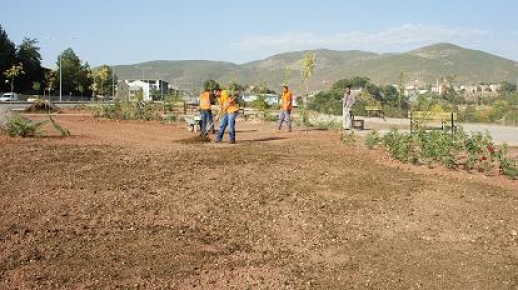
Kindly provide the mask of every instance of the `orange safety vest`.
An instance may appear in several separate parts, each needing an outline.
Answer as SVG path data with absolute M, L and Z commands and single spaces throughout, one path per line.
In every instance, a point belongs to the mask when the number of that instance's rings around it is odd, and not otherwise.
M 284 93 L 282 97 L 281 110 L 285 111 L 289 111 L 293 110 L 293 97 L 291 91 L 288 90 L 288 91 Z
M 227 90 L 221 90 L 221 95 L 219 99 L 220 109 L 225 109 L 225 107 L 227 107 L 225 111 L 221 112 L 224 114 L 229 113 L 233 113 L 239 110 L 239 106 L 236 99 L 231 100 Z
M 201 110 L 210 110 L 211 108 L 210 92 L 205 92 L 200 95 L 200 101 L 199 106 Z

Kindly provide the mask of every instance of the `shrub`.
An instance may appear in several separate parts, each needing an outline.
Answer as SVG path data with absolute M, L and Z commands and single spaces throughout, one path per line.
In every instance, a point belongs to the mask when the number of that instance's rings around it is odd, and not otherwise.
M 382 141 L 382 139 L 379 134 L 377 130 L 372 130 L 367 136 L 365 142 L 366 146 L 370 149 L 373 149 L 379 145 Z
M 513 179 L 518 179 L 518 167 L 515 161 L 508 156 L 508 147 L 505 143 L 500 150 L 495 150 L 497 151 L 489 150 L 489 151 L 493 151 L 492 156 L 494 156 L 494 158 L 498 160 L 500 173 Z M 490 146 L 489 149 L 493 149 Z
M 40 128 L 48 121 L 32 121 L 20 115 L 16 115 L 8 118 L 4 129 L 7 134 L 12 137 L 18 136 L 23 137 L 36 137 L 44 135 L 44 131 Z
M 174 122 L 178 120 L 177 116 L 173 114 L 168 114 L 164 116 L 163 121 Z
M 499 173 L 514 178 L 518 178 L 518 168 L 514 160 L 508 157 L 508 149 L 505 145 L 499 150 L 496 149 L 491 137 L 488 133 L 477 133 L 470 136 L 460 129 L 452 137 L 448 131 L 432 131 L 416 130 L 409 134 L 400 133 L 394 128 L 382 138 L 383 143 L 393 158 L 403 162 L 409 162 L 415 164 L 427 164 L 429 165 L 440 164 L 444 165 L 451 169 L 463 169 L 469 171 L 478 171 L 488 175 L 496 174 L 497 168 Z M 375 135 L 369 138 L 375 139 Z M 374 143 L 371 139 L 370 144 Z
M 400 161 L 407 162 L 410 155 L 409 152 L 409 145 L 410 135 L 400 133 L 398 130 L 393 128 L 385 135 L 383 139 L 383 143 L 388 149 L 391 156 Z
M 99 118 L 104 118 L 122 120 L 161 120 L 162 118 L 161 114 L 164 110 L 164 105 L 152 103 L 152 102 L 137 101 L 135 102 L 127 100 L 117 100 L 113 105 L 99 104 L 93 107 L 93 113 L 94 117 Z
M 313 121 L 309 122 L 309 125 L 314 127 L 318 129 L 325 130 L 341 130 L 342 128 L 342 123 L 338 121 L 334 120 L 329 120 L 325 121 Z
M 353 130 L 350 131 L 350 133 L 348 133 L 344 130 L 342 130 L 341 139 L 342 144 L 347 145 L 356 145 L 357 140 Z

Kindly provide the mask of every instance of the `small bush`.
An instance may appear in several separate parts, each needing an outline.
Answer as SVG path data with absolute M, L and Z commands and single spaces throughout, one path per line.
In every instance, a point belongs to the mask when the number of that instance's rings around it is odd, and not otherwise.
M 18 136 L 23 137 L 36 137 L 44 135 L 44 131 L 40 128 L 48 121 L 32 121 L 20 115 L 16 115 L 8 118 L 4 129 L 7 134 L 12 137 Z
M 342 123 L 338 121 L 332 120 L 328 120 L 330 121 L 313 121 L 309 122 L 309 125 L 316 128 L 320 129 L 329 130 L 337 130 L 337 131 L 342 129 Z
M 342 144 L 345 145 L 356 145 L 357 141 L 357 139 L 354 133 L 354 130 L 351 130 L 349 134 L 346 130 L 342 130 L 341 139 Z
M 176 115 L 172 114 L 168 114 L 164 116 L 163 121 L 174 122 L 178 120 L 178 117 Z
M 488 133 L 482 134 L 480 133 L 469 135 L 460 130 L 454 135 L 450 135 L 448 131 L 432 131 L 416 130 L 409 134 L 400 133 L 394 128 L 382 138 L 384 144 L 392 157 L 400 161 L 415 164 L 427 164 L 431 166 L 435 164 L 441 164 L 451 169 L 463 169 L 469 171 L 476 171 L 481 172 L 487 175 L 502 174 L 512 178 L 518 178 L 518 168 L 514 160 L 509 157 L 506 145 L 500 150 L 496 150 L 491 137 Z M 368 136 L 367 141 L 372 143 L 375 141 L 370 141 Z
M 382 141 L 382 139 L 378 132 L 379 131 L 373 130 L 367 136 L 365 142 L 366 146 L 370 149 L 373 149 L 379 145 Z
M 279 121 L 279 115 L 277 114 L 270 114 L 270 113 L 265 111 L 264 115 L 263 120 L 269 122 L 275 122 Z
M 505 143 L 500 150 L 493 151 L 492 154 L 494 158 L 498 160 L 500 173 L 513 179 L 518 179 L 518 167 L 515 161 L 515 160 L 512 159 L 508 157 L 508 147 Z M 488 148 L 491 149 L 493 148 Z M 488 150 L 491 151 L 493 150 Z
M 122 100 L 117 100 L 113 105 L 105 104 L 99 104 L 93 107 L 93 113 L 94 117 L 99 118 L 104 118 L 120 120 L 162 120 L 162 113 L 165 107 L 161 104 L 156 104 L 151 102 Z

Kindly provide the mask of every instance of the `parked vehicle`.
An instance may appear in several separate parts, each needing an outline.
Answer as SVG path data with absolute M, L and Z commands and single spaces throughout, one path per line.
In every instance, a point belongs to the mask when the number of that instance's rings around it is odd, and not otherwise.
M 18 101 L 19 99 L 19 94 L 12 92 L 8 92 L 10 93 L 4 93 L 0 98 L 0 102 Z

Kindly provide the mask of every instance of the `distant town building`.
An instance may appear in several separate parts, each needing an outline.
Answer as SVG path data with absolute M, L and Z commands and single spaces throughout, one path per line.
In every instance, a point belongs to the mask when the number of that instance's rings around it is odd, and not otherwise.
M 169 92 L 169 83 L 162 80 L 123 80 L 118 82 L 118 97 L 127 97 L 131 100 L 136 100 L 137 95 L 139 91 L 142 91 L 144 101 L 149 101 L 153 100 L 162 99 L 165 94 L 166 96 Z

